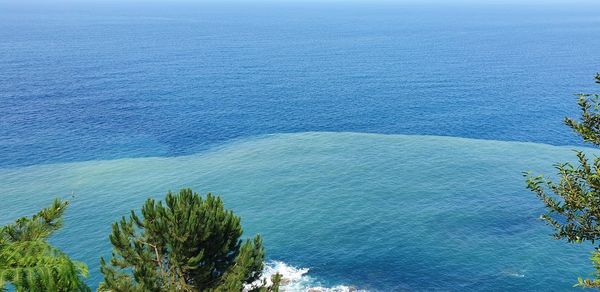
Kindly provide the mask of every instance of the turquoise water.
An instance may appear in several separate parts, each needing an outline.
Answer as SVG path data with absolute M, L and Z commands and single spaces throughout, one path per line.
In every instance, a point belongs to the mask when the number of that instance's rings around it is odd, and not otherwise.
M 147 197 L 162 198 L 167 190 L 191 187 L 202 193 L 209 191 L 223 196 L 225 203 L 242 217 L 246 235 L 259 233 L 264 236 L 269 258 L 296 267 L 309 269 L 310 286 L 348 285 L 373 290 L 518 290 L 564 290 L 570 288 L 579 275 L 590 273 L 589 246 L 575 246 L 550 238 L 551 229 L 537 219 L 543 208 L 536 197 L 525 190 L 521 171 L 549 172 L 553 162 L 574 160 L 573 148 L 530 143 L 477 140 L 452 137 L 315 132 L 279 134 L 242 139 L 205 152 L 177 157 L 137 158 L 42 165 L 0 170 L 4 202 L 10 202 L 8 208 L 3 208 L 2 223 L 21 215 L 33 212 L 56 196 L 68 198 L 72 191 L 75 197 L 67 215 L 65 227 L 53 240 L 77 259 L 85 261 L 91 268 L 91 284 L 99 282 L 98 257 L 111 253 L 107 238 L 111 223 L 133 208 L 138 208 Z

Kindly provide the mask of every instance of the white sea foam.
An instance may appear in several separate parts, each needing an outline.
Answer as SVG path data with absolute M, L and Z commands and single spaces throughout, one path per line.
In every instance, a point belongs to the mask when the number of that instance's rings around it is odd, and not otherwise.
M 268 285 L 272 285 L 271 278 L 274 275 L 278 273 L 282 276 L 280 291 L 287 292 L 305 291 L 308 292 L 352 292 L 365 291 L 363 290 L 359 290 L 354 287 L 350 286 L 339 285 L 331 287 L 325 287 L 316 279 L 308 275 L 309 269 L 307 268 L 300 268 L 292 266 L 280 261 L 272 261 L 265 264 L 262 278 L 246 288 L 245 291 L 251 290 L 249 289 L 264 282 Z
M 522 269 L 504 269 L 506 270 L 502 270 L 501 274 L 512 278 L 525 278 L 526 276 L 526 270 Z
M 525 274 L 524 273 L 516 272 L 507 272 L 507 275 L 511 277 L 518 278 L 524 278 L 525 276 Z

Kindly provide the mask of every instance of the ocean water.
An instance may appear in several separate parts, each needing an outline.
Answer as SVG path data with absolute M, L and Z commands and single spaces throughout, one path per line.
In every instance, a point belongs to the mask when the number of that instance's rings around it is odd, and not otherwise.
M 589 245 L 570 245 L 550 238 L 551 229 L 537 219 L 543 210 L 537 198 L 526 190 L 521 172 L 529 170 L 551 174 L 553 162 L 574 160 L 573 148 L 585 146 L 561 122 L 563 117 L 578 114 L 575 93 L 595 91 L 592 77 L 600 68 L 600 4 L 594 1 L 540 3 L 410 2 L 260 2 L 60 1 L 47 2 L 0 0 L 0 183 L 3 187 L 0 225 L 46 206 L 53 197 L 74 197 L 64 228 L 52 241 L 91 267 L 90 286 L 99 283 L 98 256 L 111 254 L 107 239 L 111 223 L 150 197 L 162 198 L 166 191 L 187 187 L 222 195 L 228 207 L 241 214 L 247 235 L 262 233 L 268 251 L 269 271 L 283 271 L 293 282 L 286 288 L 292 292 L 314 286 L 388 291 L 405 290 L 516 290 L 569 290 L 577 277 L 590 274 Z
M 413 1 L 391 2 L 261 2 L 257 1 L 212 3 L 199 2 L 121 1 L 59 1 L 1 0 L 0 9 L 0 166 L 9 167 L 45 163 L 130 157 L 173 156 L 195 153 L 237 138 L 282 132 L 335 131 L 437 135 L 569 145 L 580 143 L 561 123 L 563 116 L 577 114 L 575 93 L 593 90 L 593 77 L 600 63 L 600 2 L 559 4 L 417 4 Z
M 578 246 L 554 240 L 550 236 L 551 230 L 537 218 L 543 209 L 535 196 L 525 191 L 522 171 L 548 172 L 553 161 L 569 161 L 575 158 L 571 148 L 529 143 L 491 141 L 449 137 L 320 132 L 270 135 L 240 141 L 212 150 L 188 156 L 125 159 L 52 164 L 0 170 L 4 200 L 12 205 L 3 208 L 3 218 L 12 218 L 38 209 L 55 196 L 68 197 L 72 191 L 75 197 L 66 218 L 65 228 L 54 239 L 56 244 L 91 267 L 91 283 L 99 282 L 98 257 L 111 254 L 107 238 L 111 223 L 135 208 L 139 208 L 147 197 L 162 198 L 167 190 L 191 187 L 199 192 L 211 192 L 222 195 L 226 205 L 240 215 L 247 235 L 260 233 L 264 238 L 269 260 L 282 262 L 292 267 L 309 269 L 302 285 L 329 287 L 344 285 L 370 290 L 484 290 L 562 290 L 570 288 L 578 276 L 587 276 L 591 271 L 589 245 Z

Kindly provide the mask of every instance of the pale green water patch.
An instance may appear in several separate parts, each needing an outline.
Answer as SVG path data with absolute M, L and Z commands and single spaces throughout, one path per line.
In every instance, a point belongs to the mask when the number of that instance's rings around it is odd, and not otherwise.
M 591 271 L 588 258 L 589 247 L 570 245 L 551 239 L 549 228 L 536 218 L 543 210 L 537 198 L 526 190 L 521 171 L 553 174 L 552 164 L 559 161 L 574 161 L 573 147 L 559 147 L 540 144 L 478 140 L 448 137 L 388 135 L 349 133 L 300 133 L 272 135 L 240 141 L 206 152 L 188 156 L 161 158 L 143 158 L 46 165 L 0 170 L 0 182 L 4 189 L 1 224 L 32 212 L 47 204 L 54 196 L 67 197 L 72 191 L 76 196 L 68 213 L 65 229 L 55 239 L 56 243 L 92 267 L 92 284 L 100 280 L 97 268 L 98 256 L 111 253 L 107 238 L 110 231 L 110 224 L 133 208 L 139 208 L 147 197 L 162 198 L 166 191 L 189 186 L 200 193 L 211 192 L 222 195 L 227 206 L 239 214 L 248 234 L 260 233 L 264 236 L 270 258 L 309 268 L 325 284 L 354 284 L 362 287 L 384 289 L 406 289 L 495 290 L 501 288 L 547 290 L 570 288 L 577 276 Z

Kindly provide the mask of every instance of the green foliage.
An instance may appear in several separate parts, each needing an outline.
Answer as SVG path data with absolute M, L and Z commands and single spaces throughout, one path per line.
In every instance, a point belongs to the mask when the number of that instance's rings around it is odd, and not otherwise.
M 183 189 L 177 194 L 168 193 L 164 204 L 151 199 L 147 200 L 141 211 L 141 218 L 132 210 L 128 220 L 124 217 L 113 225 L 110 240 L 114 248 L 110 263 L 101 258 L 101 270 L 105 279 L 98 290 L 125 291 L 240 291 L 244 289 L 258 291 L 277 290 L 277 284 L 268 289 L 264 282 L 249 288 L 252 283 L 260 282 L 261 272 L 263 268 L 264 252 L 261 239 L 258 235 L 252 240 L 240 241 L 242 233 L 240 219 L 230 211 L 225 209 L 220 198 L 208 194 L 204 200 L 190 189 Z
M 63 225 L 62 217 L 69 202 L 59 200 L 55 200 L 50 207 L 43 209 L 30 218 L 26 217 L 19 218 L 15 223 L 1 227 L 0 232 L 0 290 L 5 289 L 6 285 L 10 284 L 18 291 L 90 291 L 81 278 L 88 276 L 87 267 L 82 263 L 73 261 L 65 254 L 46 242 L 47 238 Z
M 554 165 L 558 172 L 558 182 L 548 179 L 541 175 L 533 176 L 527 172 L 527 188 L 534 192 L 546 206 L 546 212 L 541 218 L 554 228 L 554 238 L 559 239 L 565 239 L 569 242 L 574 242 L 578 243 L 588 241 L 593 244 L 600 239 L 600 157 L 589 160 L 583 152 L 577 152 L 578 166 L 570 163 L 562 163 Z M 587 142 L 600 146 L 600 100 L 598 94 L 580 94 L 578 104 L 581 111 L 581 116 L 579 121 L 569 118 L 565 118 L 565 124 L 571 128 Z M 592 257 L 596 270 L 595 279 L 579 279 L 577 286 L 592 288 L 600 288 L 600 246 L 598 246 Z M 596 74 L 595 81 L 600 84 L 600 74 Z
M 579 94 L 578 104 L 581 111 L 580 121 L 569 118 L 565 118 L 565 124 L 570 127 L 586 141 L 592 143 L 597 146 L 600 146 L 600 113 L 599 94 Z M 596 83 L 600 84 L 600 72 L 595 77 Z
M 540 176 L 527 176 L 527 187 L 535 193 L 545 204 L 547 212 L 541 216 L 549 225 L 553 226 L 555 231 L 554 236 L 558 239 L 566 238 L 568 242 L 590 241 L 593 243 L 600 238 L 600 187 L 600 159 L 596 158 L 590 163 L 583 152 L 577 152 L 579 165 L 575 166 L 570 163 L 556 164 L 559 176 L 558 183 Z
M 581 116 L 579 121 L 569 118 L 565 118 L 565 124 L 570 127 L 586 141 L 592 143 L 597 146 L 600 146 L 600 113 L 599 94 L 580 94 L 579 97 L 578 104 L 581 110 Z M 596 82 L 600 83 L 600 79 Z M 600 78 L 597 75 L 596 79 Z
M 62 217 L 69 202 L 55 199 L 50 207 L 44 208 L 30 218 L 24 217 L 17 219 L 15 223 L 3 226 L 0 232 L 0 243 L 7 242 L 34 241 L 37 240 L 45 240 L 55 231 L 61 228 L 63 224 Z
M 592 254 L 592 255 L 591 259 L 594 264 L 595 271 L 594 274 L 595 279 L 584 279 L 580 277 L 578 279 L 578 283 L 574 286 L 578 287 L 587 288 L 593 288 L 600 289 L 600 252 L 596 251 Z

